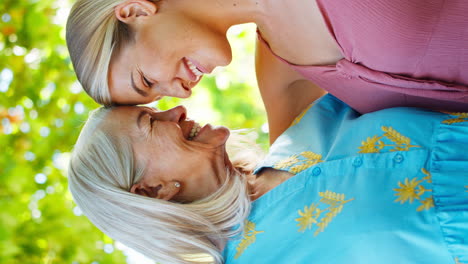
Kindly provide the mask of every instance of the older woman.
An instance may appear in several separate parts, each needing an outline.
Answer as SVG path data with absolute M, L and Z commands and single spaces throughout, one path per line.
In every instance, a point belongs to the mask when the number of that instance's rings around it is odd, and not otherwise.
M 92 222 L 108 235 L 162 263 L 443 263 L 468 263 L 468 183 L 466 146 L 468 142 L 468 113 L 444 113 L 414 108 L 392 108 L 361 115 L 329 93 L 317 100 L 304 101 L 299 107 L 306 108 L 300 115 L 286 114 L 282 117 L 291 125 L 274 142 L 267 157 L 259 162 L 259 155 L 240 153 L 235 157 L 228 157 L 225 146 L 230 133 L 226 127 L 201 126 L 188 118 L 184 107 L 177 107 L 163 113 L 147 107 L 130 106 L 99 109 L 88 121 L 82 131 L 71 157 L 69 176 L 70 189 L 76 202 Z M 212 256 L 208 260 L 200 258 L 207 255 Z M 247 145 L 241 152 L 249 150 Z M 243 230 L 242 236 L 235 236 Z
M 322 0 L 278 1 L 254 0 L 161 0 L 78 0 L 71 11 L 67 26 L 67 43 L 78 78 L 87 92 L 100 104 L 133 104 L 148 103 L 164 96 L 187 97 L 203 75 L 209 73 L 216 67 L 228 64 L 231 60 L 230 46 L 226 38 L 226 32 L 233 25 L 249 22 L 257 23 L 259 40 L 257 63 L 258 78 L 261 89 L 285 94 L 290 91 L 289 85 L 301 80 L 309 80 L 308 89 L 325 89 L 361 113 L 397 106 L 413 106 L 456 111 L 468 111 L 468 33 L 468 3 L 463 0 L 443 1 L 367 0 L 328 1 Z M 275 105 L 267 105 L 267 110 L 273 114 L 279 108 Z

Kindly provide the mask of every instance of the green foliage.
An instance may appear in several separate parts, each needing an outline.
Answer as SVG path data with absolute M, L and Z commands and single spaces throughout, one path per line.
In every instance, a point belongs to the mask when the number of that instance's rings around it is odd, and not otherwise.
M 45 0 L 2 0 L 0 10 L 0 196 L 0 264 L 27 263 L 127 263 L 122 251 L 113 249 L 114 242 L 100 232 L 83 216 L 72 200 L 67 188 L 66 169 L 70 152 L 89 111 L 99 106 L 82 91 L 75 77 L 68 55 L 64 38 L 64 24 L 70 5 L 67 1 Z M 219 70 L 216 76 L 208 76 L 195 88 L 193 98 L 186 100 L 165 98 L 155 105 L 163 110 L 182 103 L 187 105 L 190 117 L 198 121 L 224 125 L 233 128 L 252 128 L 259 133 L 259 142 L 265 147 L 267 143 L 267 136 L 259 130 L 266 120 L 260 97 L 255 86 L 252 56 L 255 28 L 249 26 L 233 29 L 230 35 L 236 60 L 227 69 Z

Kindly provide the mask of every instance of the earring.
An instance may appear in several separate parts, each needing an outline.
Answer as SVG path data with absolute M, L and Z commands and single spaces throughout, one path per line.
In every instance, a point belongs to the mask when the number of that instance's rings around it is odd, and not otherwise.
M 181 185 L 177 180 L 174 184 L 174 185 L 176 188 L 180 188 Z

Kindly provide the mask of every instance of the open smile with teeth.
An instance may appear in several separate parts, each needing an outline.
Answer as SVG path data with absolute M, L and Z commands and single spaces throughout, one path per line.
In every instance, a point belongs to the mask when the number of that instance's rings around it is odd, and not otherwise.
M 201 127 L 198 123 L 195 122 L 191 130 L 189 135 L 188 140 L 192 140 L 197 136 L 200 131 Z
M 191 61 L 187 59 L 186 61 L 189 68 L 196 77 L 197 75 L 197 79 L 204 74 L 191 62 Z

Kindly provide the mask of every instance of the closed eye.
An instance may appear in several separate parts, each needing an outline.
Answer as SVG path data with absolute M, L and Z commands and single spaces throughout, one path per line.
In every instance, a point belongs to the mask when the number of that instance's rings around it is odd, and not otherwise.
M 144 84 L 148 87 L 150 88 L 152 87 L 154 83 L 150 82 L 144 75 L 142 75 Z
M 142 82 L 146 87 L 150 88 L 152 87 L 154 83 L 153 83 L 146 78 L 142 71 L 140 70 L 142 69 L 137 68 L 137 70 L 138 72 L 141 77 Z
M 145 136 L 146 137 L 150 137 L 152 136 L 153 126 L 153 122 L 156 120 L 149 114 L 147 114 L 147 118 L 145 115 L 146 123 L 147 121 L 147 125 L 143 125 L 143 132 Z
M 149 122 L 150 130 L 152 129 L 153 123 L 155 120 L 150 114 L 149 118 Z

